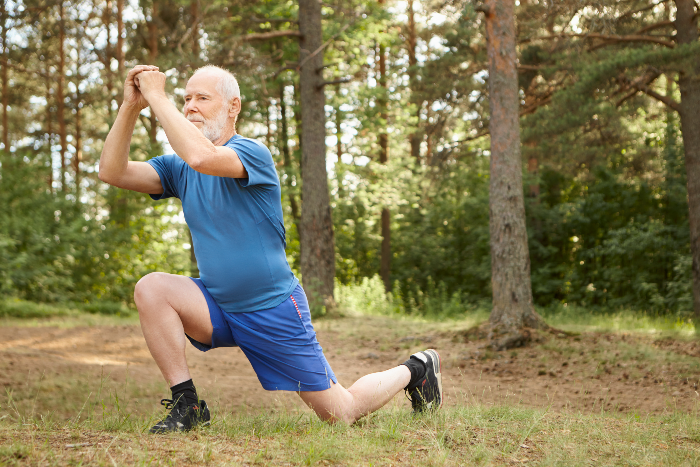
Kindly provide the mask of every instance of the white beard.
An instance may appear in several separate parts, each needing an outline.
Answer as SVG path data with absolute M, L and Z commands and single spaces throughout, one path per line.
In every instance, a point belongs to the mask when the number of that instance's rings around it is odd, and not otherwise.
M 205 119 L 200 130 L 205 137 L 212 142 L 217 141 L 221 136 L 228 120 L 228 110 L 225 106 L 214 119 Z

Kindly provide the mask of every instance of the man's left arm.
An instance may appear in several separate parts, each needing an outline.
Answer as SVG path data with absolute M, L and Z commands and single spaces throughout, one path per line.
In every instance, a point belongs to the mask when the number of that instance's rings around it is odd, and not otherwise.
M 142 92 L 163 128 L 170 144 L 177 155 L 183 159 L 191 168 L 201 173 L 215 176 L 235 178 L 247 178 L 248 174 L 236 152 L 232 149 L 224 146 L 216 146 L 204 136 L 196 126 L 186 119 L 168 98 L 164 91 L 166 76 L 160 72 L 154 71 L 152 72 L 142 72 L 137 75 Z

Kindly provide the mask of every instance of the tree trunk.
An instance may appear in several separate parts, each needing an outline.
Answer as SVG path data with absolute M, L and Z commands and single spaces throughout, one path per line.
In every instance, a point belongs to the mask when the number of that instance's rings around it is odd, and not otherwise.
M 48 159 L 49 167 L 47 184 L 50 191 L 53 192 L 53 159 L 52 155 L 53 131 L 53 118 L 51 110 L 51 97 L 52 83 L 50 73 L 50 68 L 46 62 L 45 65 L 45 75 L 46 97 L 46 131 L 48 146 Z
M 112 104 L 116 97 L 115 95 L 114 74 L 111 68 L 111 61 L 115 51 L 112 46 L 111 29 L 113 8 L 111 0 L 108 0 L 105 4 L 102 17 L 102 21 L 105 28 L 106 36 L 103 65 L 104 65 L 104 79 L 108 97 L 107 102 L 110 124 L 114 121 L 114 111 L 112 107 Z M 95 3 L 93 7 L 97 7 Z
M 415 19 L 414 10 L 414 0 L 408 0 L 408 17 L 407 44 L 409 64 L 408 72 L 409 78 L 409 85 L 411 92 L 411 103 L 416 106 L 416 123 L 415 130 L 410 136 L 411 155 L 418 164 L 420 161 L 420 146 L 422 138 L 419 130 L 421 105 L 417 98 L 417 59 L 416 54 L 417 40 Z
M 81 174 L 80 163 L 83 157 L 82 143 L 82 132 L 81 107 L 80 107 L 82 96 L 79 89 L 79 81 L 75 83 L 77 89 L 75 106 L 76 110 L 75 121 L 75 155 L 73 161 L 73 167 L 75 175 L 76 193 L 76 202 L 79 202 L 80 198 L 80 192 Z
M 153 0 L 151 15 L 151 19 L 148 23 L 149 39 L 148 37 L 149 53 L 148 58 L 149 60 L 148 65 L 156 65 L 156 61 L 158 57 L 158 28 L 156 23 L 158 14 L 158 5 L 156 0 Z M 155 113 L 150 108 L 150 125 L 148 129 L 149 140 L 151 147 L 151 152 L 155 153 L 157 141 L 156 139 L 157 131 L 157 125 Z
M 489 337 L 494 348 L 501 349 L 523 345 L 530 339 L 527 329 L 545 326 L 543 321 L 534 310 L 531 287 L 529 254 L 525 218 L 519 121 L 519 95 L 516 62 L 514 10 L 515 0 L 487 0 L 486 29 L 488 41 L 491 151 L 490 162 L 490 232 L 493 306 L 490 318 L 490 330 Z
M 80 164 L 83 158 L 82 122 L 82 111 L 81 107 L 82 101 L 82 94 L 80 90 L 81 78 L 80 72 L 81 60 L 81 51 L 78 47 L 76 50 L 76 57 L 75 84 L 76 90 L 74 103 L 76 112 L 75 117 L 75 155 L 72 162 L 75 176 L 75 190 L 76 202 L 80 203 L 81 186 L 80 188 L 81 178 L 81 171 Z
M 532 177 L 537 177 L 539 172 L 539 165 L 537 157 L 533 155 L 528 160 L 528 172 Z M 539 199 L 540 189 L 539 183 L 535 182 L 529 186 L 529 194 L 530 198 Z M 535 149 L 536 144 L 532 142 L 531 147 Z
M 198 265 L 195 253 L 193 240 L 191 232 L 188 226 L 187 230 L 190 244 L 190 276 L 195 278 L 199 278 L 199 272 Z
M 65 98 L 64 94 L 65 74 L 65 53 L 64 49 L 65 35 L 65 16 L 63 1 L 59 3 L 59 13 L 60 17 L 59 24 L 59 57 L 58 72 L 57 95 L 57 118 L 59 126 L 60 150 L 61 167 L 60 178 L 61 188 L 62 192 L 66 193 L 66 169 L 67 163 L 66 159 L 67 145 L 67 132 L 65 118 Z
M 288 140 L 289 140 L 287 117 L 287 106 L 284 97 L 284 83 L 280 83 L 279 94 L 280 92 L 281 136 L 282 150 L 286 176 L 286 183 L 288 191 L 288 195 L 293 221 L 297 228 L 297 232 L 299 232 L 299 210 L 295 194 L 293 192 L 292 177 L 294 173 Z
M 317 0 L 299 0 L 299 25 L 302 36 L 300 43 L 300 98 L 302 122 L 302 175 L 303 179 L 301 224 L 302 228 L 301 243 L 301 271 L 311 306 L 319 311 L 320 305 L 333 306 L 333 292 L 335 272 L 335 256 L 334 241 L 326 166 L 325 123 L 325 97 L 322 82 L 323 63 L 321 5 Z
M 190 12 L 192 23 L 192 31 L 191 35 L 192 39 L 192 50 L 195 61 L 198 61 L 200 52 L 199 45 L 198 23 L 199 19 L 199 0 L 193 0 L 190 5 Z
M 125 79 L 125 64 L 124 41 L 124 23 L 123 18 L 124 0 L 117 0 L 117 15 L 116 19 L 117 25 L 117 43 L 115 52 L 115 56 L 118 66 L 118 80 L 121 85 Z M 123 93 L 118 91 L 117 94 L 117 102 L 119 107 L 121 106 L 123 99 Z
M 9 49 L 7 46 L 7 14 L 6 5 L 3 0 L 0 12 L 1 17 L 0 20 L 2 24 L 2 70 L 2 105 L 3 109 L 2 122 L 2 141 L 5 151 L 9 152 L 10 148 L 9 131 L 9 122 L 8 109 L 9 105 L 8 62 Z
M 679 87 L 681 95 L 680 116 L 682 136 L 684 147 L 688 197 L 692 266 L 693 315 L 696 328 L 700 334 L 700 61 L 696 59 L 690 68 L 680 73 L 679 80 Z M 679 45 L 694 43 L 698 41 L 698 17 L 695 11 L 693 0 L 675 0 L 677 10 L 676 19 L 677 41 Z
M 386 53 L 385 46 L 380 43 L 379 50 L 379 74 L 380 96 L 378 100 L 378 104 L 381 122 L 379 138 L 380 150 L 379 159 L 381 164 L 386 164 L 388 161 L 388 135 L 386 130 L 388 117 L 387 110 L 387 98 Z M 391 281 L 390 277 L 391 271 L 391 216 L 388 207 L 384 206 L 381 212 L 381 230 L 382 240 L 380 256 L 380 275 L 387 293 L 391 291 Z M 380 5 L 384 5 L 384 0 L 379 0 Z
M 340 84 L 336 84 L 336 94 L 339 101 L 338 108 L 336 109 L 335 116 L 336 136 L 337 140 L 336 145 L 336 149 L 338 161 L 340 164 L 343 151 L 342 150 L 342 144 L 341 140 L 342 132 L 341 126 L 342 120 L 342 112 L 340 108 L 341 104 L 340 103 L 341 95 Z

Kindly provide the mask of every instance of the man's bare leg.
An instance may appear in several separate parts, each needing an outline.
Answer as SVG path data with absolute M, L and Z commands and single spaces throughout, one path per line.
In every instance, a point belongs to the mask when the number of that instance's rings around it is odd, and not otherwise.
M 138 310 L 143 334 L 150 352 L 165 379 L 171 387 L 191 379 L 185 356 L 186 338 L 185 333 L 194 339 L 204 344 L 210 344 L 213 329 L 206 300 L 198 286 L 188 277 L 163 273 L 151 273 L 142 278 L 136 285 L 134 297 Z
M 385 371 L 366 375 L 355 382 L 349 389 L 345 389 L 341 384 L 335 384 L 331 382 L 331 388 L 325 391 L 305 392 L 299 393 L 302 399 L 321 419 L 331 422 L 343 421 L 350 424 L 364 416 L 382 407 L 409 384 L 411 377 L 410 371 L 404 364 Z

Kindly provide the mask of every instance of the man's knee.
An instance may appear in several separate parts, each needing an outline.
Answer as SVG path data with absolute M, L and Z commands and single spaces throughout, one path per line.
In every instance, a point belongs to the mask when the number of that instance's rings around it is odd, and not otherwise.
M 152 301 L 161 295 L 162 288 L 164 287 L 165 278 L 167 274 L 159 272 L 154 272 L 148 274 L 140 279 L 135 286 L 134 295 L 134 300 L 137 306 L 146 304 Z

